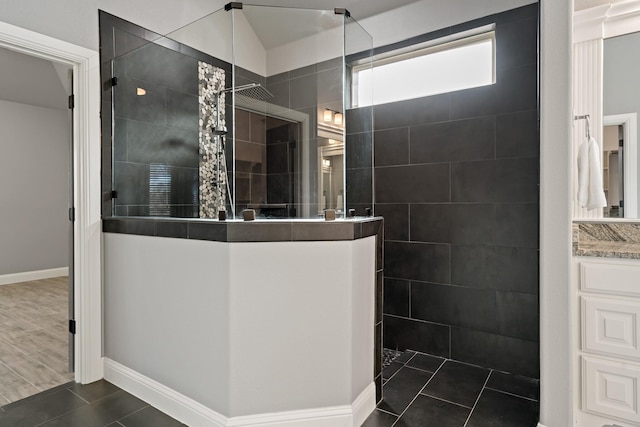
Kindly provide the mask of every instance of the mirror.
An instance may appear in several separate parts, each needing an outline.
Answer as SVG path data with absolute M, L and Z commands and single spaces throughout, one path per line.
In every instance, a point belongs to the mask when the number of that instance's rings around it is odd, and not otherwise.
M 319 168 L 320 173 L 319 182 L 320 189 L 319 214 L 325 209 L 335 209 L 338 216 L 343 216 L 344 198 L 343 184 L 344 178 L 344 143 L 333 139 L 327 139 L 319 149 Z
M 608 0 L 593 2 L 576 0 L 574 18 L 574 46 L 573 50 L 574 64 L 574 110 L 576 116 L 591 115 L 591 134 L 597 141 L 600 147 L 604 190 L 608 205 L 601 209 L 588 210 L 578 205 L 574 197 L 574 219 L 636 219 L 640 217 L 639 196 L 640 186 L 639 175 L 640 160 L 638 146 L 637 118 L 640 111 L 640 85 L 637 80 L 640 75 L 640 57 L 637 53 L 640 49 L 640 21 L 637 17 L 637 12 L 640 8 L 640 0 L 630 0 L 623 2 Z M 578 119 L 574 127 L 573 145 L 576 156 L 578 146 L 584 139 L 586 122 Z M 577 167 L 574 165 L 574 175 L 577 189 Z
M 640 162 L 637 149 L 637 116 L 640 109 L 640 86 L 637 81 L 640 74 L 640 59 L 634 53 L 640 49 L 640 32 L 605 39 L 603 45 L 603 142 L 602 140 L 604 182 L 608 205 L 604 210 L 604 217 L 615 218 L 638 218 L 638 166 Z

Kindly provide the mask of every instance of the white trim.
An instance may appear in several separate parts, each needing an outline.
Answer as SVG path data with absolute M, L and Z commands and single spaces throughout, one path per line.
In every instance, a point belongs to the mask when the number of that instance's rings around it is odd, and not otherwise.
M 57 268 L 25 272 L 0 275 L 0 285 L 12 284 L 45 279 L 60 277 L 68 275 L 68 267 L 60 267 L 62 268 Z
M 543 424 L 539 423 L 538 423 L 537 427 L 545 427 Z
M 74 302 L 76 310 L 75 317 L 78 326 L 75 342 L 75 380 L 80 383 L 88 383 L 102 378 L 102 362 L 101 358 L 102 336 L 101 266 L 100 169 L 100 103 L 99 62 L 98 52 L 0 21 L 0 46 L 29 55 L 68 65 L 73 68 L 76 105 L 73 112 L 74 118 L 73 136 L 74 140 L 73 155 L 74 185 L 73 192 L 76 205 L 77 219 L 74 224 L 74 263 L 75 289 Z
M 375 408 L 375 384 L 371 383 L 355 400 L 351 405 L 271 413 L 234 417 L 229 418 L 208 407 L 162 384 L 108 358 L 104 358 L 104 377 L 108 381 L 143 400 L 181 422 L 193 427 L 346 427 L 359 427 Z
M 226 427 L 226 417 L 186 396 L 108 358 L 104 358 L 104 379 L 116 385 L 176 419 L 192 427 Z
M 575 12 L 574 17 L 574 25 L 573 34 L 575 43 L 591 40 L 608 38 L 630 33 L 640 31 L 640 0 L 628 0 L 613 4 L 607 4 Z
M 310 177 L 309 144 L 310 118 L 308 114 L 299 111 L 291 110 L 285 107 L 262 101 L 256 101 L 246 97 L 240 96 L 236 96 L 236 107 L 252 112 L 262 113 L 274 117 L 299 123 L 301 127 L 300 132 L 301 160 L 302 158 L 301 170 L 302 182 L 298 196 L 301 203 L 301 212 L 302 218 L 307 218 L 311 217 L 311 211 L 310 206 L 313 201 L 310 189 Z
M 637 162 L 637 113 L 622 114 L 605 116 L 603 118 L 603 126 L 622 125 L 624 130 L 624 148 L 623 152 L 624 160 L 624 217 L 629 218 L 638 218 L 638 203 L 637 172 L 638 167 Z

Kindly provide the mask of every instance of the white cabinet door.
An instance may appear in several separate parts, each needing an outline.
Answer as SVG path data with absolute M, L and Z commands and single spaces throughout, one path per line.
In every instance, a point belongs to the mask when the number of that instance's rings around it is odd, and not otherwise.
M 581 289 L 584 291 L 616 294 L 634 296 L 640 296 L 640 263 L 636 260 L 626 260 L 618 263 L 608 262 L 580 262 L 580 277 Z
M 640 302 L 630 301 L 623 301 L 593 297 L 582 297 L 582 346 L 584 351 L 600 353 L 640 361 Z
M 640 423 L 640 403 L 639 396 L 640 374 L 640 367 L 634 365 L 619 363 L 583 356 L 583 385 L 582 402 L 584 411 L 591 412 L 617 418 L 635 423 Z

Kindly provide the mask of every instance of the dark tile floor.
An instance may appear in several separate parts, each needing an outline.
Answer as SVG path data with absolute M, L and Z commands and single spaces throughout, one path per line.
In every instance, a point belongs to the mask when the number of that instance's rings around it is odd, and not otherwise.
M 387 366 L 383 372 L 384 383 L 384 399 L 372 415 L 368 418 L 362 427 L 535 427 L 538 419 L 538 381 L 414 352 L 408 351 L 386 362 Z M 0 427 L 152 427 L 174 427 L 182 424 L 107 381 L 102 380 L 88 385 L 69 383 L 16 402 L 0 407 Z
M 520 377 L 496 371 L 410 351 L 406 351 L 391 361 L 387 358 L 383 372 L 383 400 L 375 411 L 364 423 L 364 427 L 535 427 L 538 421 L 539 397 L 539 382 L 530 378 Z M 385 351 L 388 357 L 389 351 Z
M 88 385 L 80 385 L 73 382 L 66 384 L 16 402 L 0 407 L 0 427 L 34 427 L 38 426 L 49 427 L 172 427 L 184 425 L 103 379 Z

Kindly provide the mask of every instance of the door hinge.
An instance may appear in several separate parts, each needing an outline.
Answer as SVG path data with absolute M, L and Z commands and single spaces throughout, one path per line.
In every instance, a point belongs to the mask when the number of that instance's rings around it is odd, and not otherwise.
M 74 220 L 75 222 L 75 209 L 76 208 L 73 207 L 69 208 L 69 221 L 73 222 Z
M 76 321 L 72 319 L 70 319 L 69 322 L 69 331 L 70 333 L 75 335 L 76 333 Z
M 75 105 L 75 97 L 72 93 L 72 95 L 69 95 L 68 100 L 68 108 L 70 109 L 74 109 Z
M 118 78 L 117 77 L 113 77 L 110 79 L 110 83 L 112 87 L 113 87 L 117 86 L 118 82 Z
M 112 199 L 116 199 L 118 196 L 118 194 L 116 190 L 112 190 L 111 193 L 111 197 Z

